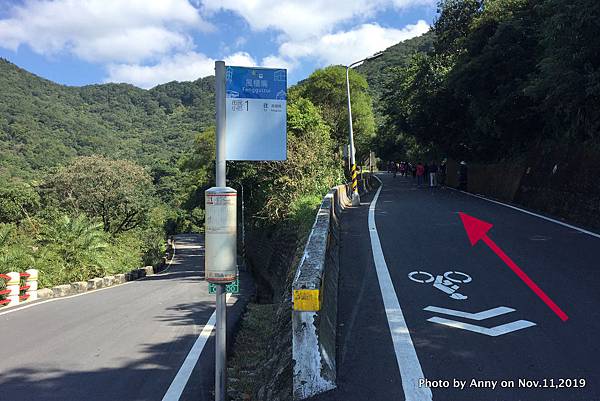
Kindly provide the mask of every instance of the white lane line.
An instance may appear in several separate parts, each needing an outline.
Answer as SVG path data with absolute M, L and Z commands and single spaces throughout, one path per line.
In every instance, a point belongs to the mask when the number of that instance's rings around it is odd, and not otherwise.
M 494 337 L 530 327 L 537 325 L 530 321 L 524 320 L 520 320 L 489 328 L 478 326 L 472 324 L 460 322 L 439 317 L 432 317 L 427 321 L 444 325 L 451 327 L 470 331 Z
M 168 389 L 161 401 L 179 401 L 196 364 L 199 359 L 204 347 L 206 344 L 214 329 L 216 320 L 216 311 L 213 312 L 185 359 L 183 363 Z M 227 294 L 226 298 L 226 302 L 228 302 L 231 294 Z
M 11 313 L 27 309 L 44 304 L 48 303 L 77 297 L 94 293 L 101 291 L 119 287 L 125 285 L 133 283 L 133 282 L 142 280 L 145 278 L 141 278 L 143 279 L 131 281 L 110 286 L 81 293 L 57 298 L 52 298 L 45 300 L 37 302 L 32 303 L 28 305 L 26 304 L 23 306 L 19 305 L 15 305 L 12 309 L 0 312 L 0 316 Z M 164 271 L 159 274 L 154 275 L 156 276 L 161 275 L 170 267 L 174 260 L 176 250 L 175 243 L 173 240 L 173 258 L 169 261 L 168 266 Z
M 373 257 L 389 326 L 397 362 L 400 373 L 406 401 L 432 401 L 432 391 L 427 387 L 418 387 L 419 380 L 424 378 L 423 372 L 397 297 L 382 250 L 375 222 L 375 213 L 376 205 L 383 183 L 376 177 L 380 182 L 380 186 L 369 207 L 368 221 Z
M 213 330 L 215 325 L 216 316 L 216 312 L 213 312 L 187 356 L 164 396 L 161 401 L 178 401 L 186 386 L 188 381 L 205 345 Z
M 537 217 L 541 219 L 555 223 L 560 225 L 580 232 L 600 239 L 600 234 L 586 230 L 582 228 L 554 219 L 520 208 L 515 206 L 498 201 L 490 199 L 486 197 L 449 187 L 446 187 L 452 190 L 460 192 L 464 194 L 506 207 Z
M 429 306 L 423 309 L 427 311 L 449 315 L 479 321 L 494 317 L 515 311 L 515 309 L 508 307 L 503 306 L 494 308 L 484 311 L 476 313 L 470 313 L 462 311 L 433 306 Z

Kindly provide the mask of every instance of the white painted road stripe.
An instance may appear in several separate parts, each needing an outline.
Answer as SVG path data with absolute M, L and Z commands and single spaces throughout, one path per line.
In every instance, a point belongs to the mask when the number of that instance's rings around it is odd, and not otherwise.
M 216 317 L 216 312 L 213 312 L 187 356 L 174 379 L 163 398 L 162 401 L 178 401 L 185 388 L 193 370 L 209 337 L 214 329 Z
M 199 359 L 204 348 L 214 329 L 216 320 L 216 311 L 213 312 L 185 359 L 183 363 L 164 396 L 162 401 L 179 401 L 180 397 L 184 390 L 196 364 Z M 226 302 L 228 302 L 231 294 L 227 294 L 226 298 Z
M 426 387 L 418 387 L 419 380 L 425 378 L 415 349 L 396 294 L 382 250 L 375 222 L 375 214 L 376 204 L 383 185 L 380 180 L 376 177 L 380 182 L 380 186 L 369 208 L 368 221 L 373 257 L 389 326 L 406 401 L 432 401 L 432 391 Z
M 429 306 L 423 309 L 435 313 L 439 313 L 479 321 L 494 317 L 515 311 L 515 309 L 508 307 L 502 306 L 494 308 L 484 311 L 476 313 L 471 313 L 450 309 L 443 308 L 434 306 Z
M 427 320 L 430 322 L 448 326 L 494 337 L 530 327 L 537 325 L 530 321 L 524 320 L 520 320 L 490 328 L 483 327 L 439 317 L 433 317 Z
M 600 239 L 600 234 L 592 232 L 576 226 L 554 219 L 508 204 L 494 200 L 488 198 L 480 195 L 474 194 L 465 191 L 454 189 L 456 188 L 446 187 L 464 194 L 506 207 L 540 218 L 560 225 L 580 232 Z

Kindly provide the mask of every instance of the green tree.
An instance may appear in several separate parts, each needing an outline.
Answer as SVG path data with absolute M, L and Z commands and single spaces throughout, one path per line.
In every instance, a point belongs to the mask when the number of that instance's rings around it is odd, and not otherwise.
M 388 137 L 378 141 L 384 145 L 393 144 L 390 138 L 415 138 L 415 144 L 426 154 L 450 156 L 461 159 L 493 161 L 524 152 L 539 143 L 544 135 L 545 116 L 540 113 L 539 103 L 529 94 L 531 78 L 536 72 L 540 50 L 539 35 L 540 28 L 539 3 L 528 0 L 445 0 L 439 4 L 440 15 L 433 27 L 435 34 L 433 49 L 429 54 L 416 55 L 407 67 L 397 69 L 395 79 L 389 81 L 386 96 L 386 129 L 380 131 Z M 401 141 L 405 149 L 409 142 Z
M 141 167 L 132 162 L 121 160 L 111 160 L 100 156 L 79 157 L 70 164 L 51 176 L 45 186 L 49 191 L 56 202 L 62 207 L 75 214 L 83 212 L 89 217 L 101 219 L 105 231 L 115 234 L 134 229 L 147 221 L 149 208 L 155 203 L 154 192 L 150 175 Z
M 17 223 L 26 218 L 30 218 L 40 207 L 40 198 L 37 192 L 28 184 L 24 182 L 7 180 L 8 182 L 3 183 L 0 187 L 0 223 Z
M 349 132 L 346 85 L 346 68 L 342 66 L 331 66 L 314 71 L 308 78 L 300 83 L 292 91 L 297 91 L 300 96 L 309 100 L 319 108 L 325 122 L 331 129 L 331 135 L 334 141 L 334 146 L 338 149 L 348 143 Z M 351 69 L 349 75 L 352 106 L 352 114 L 354 138 L 358 159 L 368 154 L 370 144 L 375 132 L 375 124 L 371 97 L 368 90 L 368 85 L 364 77 L 359 73 Z
M 95 223 L 82 214 L 74 218 L 65 215 L 44 225 L 40 235 L 41 252 L 39 266 L 42 271 L 41 278 L 47 275 L 46 280 L 52 279 L 57 282 L 66 283 L 76 281 L 86 280 L 92 277 L 101 277 L 107 272 L 110 261 L 107 251 L 109 247 L 109 235 L 103 229 L 102 222 Z
M 439 16 L 435 22 L 432 30 L 435 34 L 434 47 L 436 54 L 451 57 L 455 57 L 462 53 L 465 47 L 465 41 L 470 31 L 473 20 L 480 12 L 482 8 L 483 0 L 443 0 L 438 3 L 438 10 Z
M 15 224 L 4 224 L 0 223 L 0 273 L 4 273 L 12 271 L 22 272 L 34 266 L 35 262 L 29 240 L 20 235 Z
M 593 141 L 597 143 L 600 139 L 600 54 L 600 39 L 598 22 L 600 18 L 600 2 L 593 0 L 575 0 L 567 2 L 556 0 L 546 0 L 537 6 L 541 14 L 538 34 L 542 50 L 537 64 L 538 68 L 526 92 L 533 97 L 543 113 L 548 124 L 547 131 L 552 138 L 567 141 Z

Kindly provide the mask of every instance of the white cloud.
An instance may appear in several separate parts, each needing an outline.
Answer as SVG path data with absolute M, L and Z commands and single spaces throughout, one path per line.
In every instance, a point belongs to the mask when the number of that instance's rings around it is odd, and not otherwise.
M 423 21 L 399 29 L 382 27 L 376 23 L 367 23 L 381 13 L 391 9 L 401 9 L 421 5 L 434 5 L 438 0 L 179 0 L 24 0 L 20 3 L 1 6 L 4 16 L 0 21 L 0 47 L 16 50 L 21 46 L 27 45 L 35 52 L 49 57 L 70 54 L 83 60 L 105 65 L 109 82 L 127 82 L 146 88 L 174 80 L 183 81 L 194 80 L 214 73 L 214 59 L 197 49 L 192 36 L 196 31 L 208 32 L 216 28 L 205 19 L 221 11 L 233 12 L 246 20 L 251 31 L 273 30 L 277 36 L 272 45 L 279 48 L 259 61 L 242 49 L 252 38 L 251 33 L 243 32 L 233 40 L 231 46 L 221 46 L 219 53 L 227 56 L 223 58 L 229 65 L 278 67 L 292 70 L 309 60 L 322 64 L 345 64 L 384 49 L 402 40 L 424 33 L 430 27 Z
M 236 13 L 245 19 L 253 30 L 261 30 L 272 29 L 283 32 L 291 40 L 301 40 L 320 35 L 333 30 L 337 24 L 357 18 L 364 19 L 374 16 L 378 12 L 390 8 L 403 9 L 420 5 L 435 5 L 438 0 L 373 0 L 369 1 L 361 0 L 280 0 L 202 0 L 203 9 L 209 12 L 216 12 L 222 10 L 228 10 Z
M 201 53 L 191 51 L 189 52 L 166 57 L 153 65 L 129 64 L 112 64 L 108 66 L 108 76 L 104 82 L 123 82 L 130 83 L 139 87 L 148 89 L 160 84 L 172 81 L 191 81 L 214 74 L 214 64 L 216 60 Z M 274 68 L 285 68 L 289 71 L 296 67 L 297 63 L 273 55 L 263 58 L 260 63 L 247 52 L 237 52 L 222 58 L 227 65 L 242 66 L 248 67 L 255 66 Z
M 239 66 L 246 67 L 257 66 L 256 61 L 251 57 L 249 53 L 245 52 L 238 52 L 224 58 L 226 65 Z
M 263 58 L 261 62 L 261 66 L 269 68 L 282 68 L 288 70 L 288 73 L 293 70 L 298 66 L 298 61 L 296 60 L 283 58 L 279 56 L 274 55 L 270 55 L 264 58 Z
M 191 81 L 206 76 L 214 74 L 214 60 L 200 53 L 190 51 L 190 52 L 179 54 L 165 58 L 153 65 L 127 64 L 112 64 L 108 66 L 108 77 L 104 80 L 107 82 L 126 82 L 144 88 L 150 88 L 162 83 L 169 82 L 174 80 L 181 81 Z
M 374 23 L 365 24 L 348 31 L 343 31 L 325 35 L 311 40 L 286 42 L 281 45 L 279 51 L 281 58 L 292 60 L 309 57 L 315 58 L 324 64 L 341 64 L 345 65 L 385 49 L 401 41 L 423 34 L 429 30 L 429 25 L 421 19 L 416 24 L 408 25 L 401 29 L 386 28 Z
M 192 40 L 186 32 L 190 30 L 209 30 L 213 27 L 201 17 L 198 10 L 186 0 L 161 0 L 157 1 L 139 0 L 27 0 L 21 5 L 14 5 L 8 11 L 8 17 L 0 21 L 0 46 L 14 50 L 23 45 L 28 45 L 38 54 L 51 55 L 68 52 L 86 61 L 115 62 L 136 62 L 161 56 L 173 51 L 187 51 L 193 46 Z

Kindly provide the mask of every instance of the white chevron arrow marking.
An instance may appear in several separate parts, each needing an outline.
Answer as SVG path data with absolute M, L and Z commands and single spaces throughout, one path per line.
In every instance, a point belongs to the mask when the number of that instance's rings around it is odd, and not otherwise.
M 436 323 L 456 328 L 470 331 L 494 337 L 530 327 L 537 325 L 530 321 L 524 320 L 520 320 L 490 328 L 487 328 L 467 323 L 460 322 L 439 317 L 433 317 L 427 320 L 430 322 Z
M 459 317 L 467 319 L 479 321 L 494 317 L 515 311 L 515 309 L 509 307 L 503 306 L 498 307 L 476 313 L 470 313 L 462 311 L 450 309 L 443 308 L 434 306 L 429 306 L 423 309 L 430 312 L 439 313 Z

